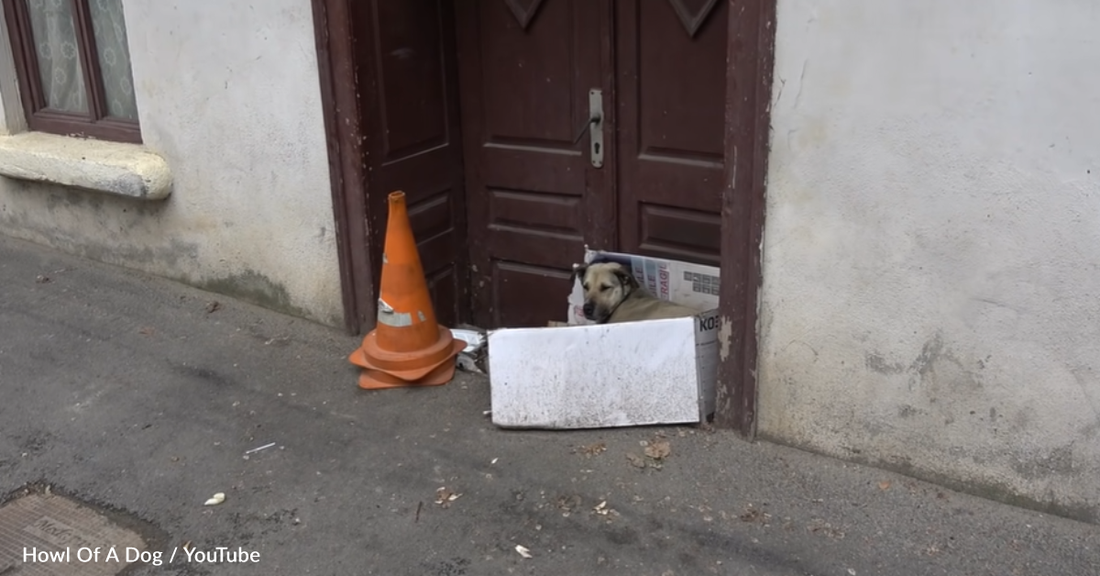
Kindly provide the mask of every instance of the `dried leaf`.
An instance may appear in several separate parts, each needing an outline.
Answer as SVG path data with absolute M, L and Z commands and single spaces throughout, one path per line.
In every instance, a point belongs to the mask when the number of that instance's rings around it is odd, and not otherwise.
M 578 447 L 577 451 L 587 456 L 594 456 L 598 455 L 606 450 L 606 444 L 603 442 L 597 442 L 595 443 Z
M 458 499 L 461 495 L 460 493 L 456 493 L 449 490 L 445 487 L 440 487 L 436 492 L 436 496 L 435 503 L 440 505 L 444 508 L 449 508 L 450 503 Z
M 756 508 L 751 503 L 739 517 L 740 520 L 744 522 L 759 522 L 766 523 L 769 518 L 770 520 L 770 515 Z
M 671 452 L 670 443 L 666 440 L 656 440 L 649 442 L 644 451 L 647 456 L 656 460 L 661 460 L 669 456 Z
M 562 510 L 568 512 L 573 510 L 581 505 L 581 499 L 579 495 L 575 495 L 571 496 L 562 496 L 557 499 L 557 507 Z
M 628 453 L 626 457 L 632 466 L 639 468 L 646 468 L 646 463 L 644 459 L 632 453 Z
M 605 516 L 614 511 L 607 507 L 607 501 L 602 501 L 597 505 L 593 509 L 597 514 Z

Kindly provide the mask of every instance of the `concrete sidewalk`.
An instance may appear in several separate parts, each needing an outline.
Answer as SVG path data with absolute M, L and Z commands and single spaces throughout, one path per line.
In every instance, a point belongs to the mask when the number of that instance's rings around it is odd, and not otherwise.
M 144 531 L 156 547 L 168 550 L 189 540 L 201 550 L 222 546 L 260 552 L 257 564 L 201 564 L 177 559 L 170 565 L 137 567 L 136 574 L 630 575 L 1087 575 L 1100 574 L 1100 528 L 975 498 L 915 480 L 766 443 L 747 443 L 731 433 L 676 427 L 573 432 L 519 432 L 496 429 L 482 413 L 489 408 L 488 380 L 464 374 L 447 386 L 422 390 L 359 391 L 355 368 L 345 360 L 359 338 L 173 283 L 64 255 L 0 236 L 0 493 L 15 497 L 23 486 L 36 482 L 152 526 Z M 657 468 L 646 464 L 642 442 L 664 437 L 671 450 Z M 440 487 L 460 495 L 445 507 L 435 502 Z M 219 490 L 228 497 L 219 507 L 202 504 Z M 270 443 L 277 446 L 245 457 L 244 451 Z M 530 550 L 529 560 L 515 551 L 518 544 Z

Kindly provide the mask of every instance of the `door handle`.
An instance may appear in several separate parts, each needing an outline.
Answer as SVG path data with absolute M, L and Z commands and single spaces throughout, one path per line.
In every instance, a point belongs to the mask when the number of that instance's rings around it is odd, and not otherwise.
M 581 140 L 586 132 L 590 133 L 589 149 L 590 161 L 593 167 L 598 168 L 602 167 L 604 150 L 603 133 L 602 89 L 591 89 L 589 93 L 589 118 L 574 140 L 574 146 Z
M 595 117 L 590 117 L 579 131 L 573 142 L 575 146 L 583 137 L 589 130 L 593 124 L 599 121 L 599 118 Z

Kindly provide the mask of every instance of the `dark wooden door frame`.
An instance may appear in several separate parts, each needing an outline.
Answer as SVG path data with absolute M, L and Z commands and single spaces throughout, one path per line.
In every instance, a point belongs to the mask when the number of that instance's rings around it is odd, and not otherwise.
M 776 0 L 726 0 L 730 3 L 728 44 L 725 155 L 726 186 L 723 191 L 721 232 L 722 238 L 720 301 L 721 326 L 719 336 L 720 355 L 715 423 L 720 427 L 737 429 L 744 437 L 755 437 L 758 339 L 757 328 L 759 295 L 761 287 L 761 256 L 770 125 L 770 108 L 776 24 Z
M 720 306 L 721 321 L 716 426 L 735 429 L 748 438 L 755 435 L 758 301 L 761 284 L 761 250 L 770 123 L 770 103 L 776 22 L 776 0 L 723 0 L 729 2 L 728 24 L 725 182 L 722 200 L 722 238 Z M 312 0 L 313 14 L 334 211 L 345 326 L 350 335 L 373 329 L 376 314 L 365 197 L 378 191 L 368 190 L 362 155 L 363 138 L 352 25 L 348 0 Z
M 363 138 L 357 80 L 359 67 L 355 57 L 355 41 L 351 20 L 350 0 L 312 0 L 312 6 L 324 123 L 325 127 L 343 305 L 345 330 L 353 336 L 373 329 L 376 315 L 374 286 L 367 221 L 366 197 L 371 191 L 366 189 L 367 181 L 363 159 Z

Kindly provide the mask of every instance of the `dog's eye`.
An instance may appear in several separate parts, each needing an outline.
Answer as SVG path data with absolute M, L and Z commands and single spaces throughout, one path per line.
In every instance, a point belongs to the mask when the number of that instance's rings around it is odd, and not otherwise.
M 609 285 L 603 285 L 599 288 L 601 292 L 605 292 L 611 289 L 611 286 Z
M 582 284 L 582 286 L 583 290 L 587 291 L 589 289 L 589 285 L 587 284 Z

